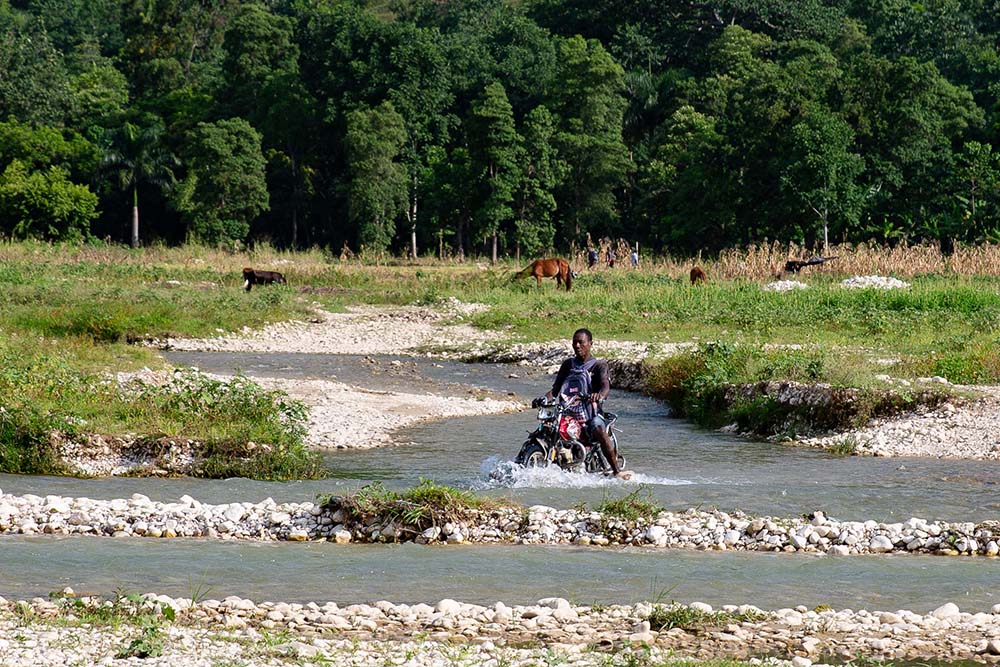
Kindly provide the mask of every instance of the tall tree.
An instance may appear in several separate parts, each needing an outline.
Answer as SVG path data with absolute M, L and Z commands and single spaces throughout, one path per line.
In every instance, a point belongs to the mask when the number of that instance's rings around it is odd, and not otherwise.
M 0 120 L 12 116 L 23 122 L 54 126 L 62 124 L 71 105 L 69 79 L 62 54 L 52 46 L 47 34 L 35 24 L 23 28 L 12 26 L 0 33 L 0 108 Z
M 271 197 L 271 225 L 284 231 L 286 225 L 291 228 L 281 236 L 294 248 L 300 240 L 300 219 L 307 194 L 313 190 L 312 180 L 315 170 L 309 162 L 309 148 L 315 138 L 316 104 L 303 85 L 298 65 L 299 49 L 294 40 L 294 26 L 290 18 L 271 12 L 264 4 L 244 4 L 231 21 L 224 37 L 222 67 L 226 74 L 219 96 L 222 115 L 244 117 L 261 132 L 268 162 Z
M 966 240 L 975 241 L 988 240 L 994 243 L 1000 235 L 1000 151 L 996 151 L 991 145 L 969 140 L 963 146 L 958 156 L 955 172 L 952 179 L 953 195 L 957 203 L 960 214 L 960 227 Z
M 405 120 L 409 138 L 403 155 L 408 168 L 410 187 L 406 215 L 410 230 L 410 255 L 415 259 L 418 253 L 417 243 L 419 198 L 423 188 L 422 177 L 427 174 L 428 161 L 435 148 L 447 143 L 453 119 L 447 111 L 452 99 L 450 68 L 437 31 L 420 29 L 405 25 L 393 25 L 392 42 L 388 56 L 393 68 L 387 72 L 393 78 L 387 96 Z
M 490 83 L 484 90 L 482 95 L 473 107 L 470 119 L 470 151 L 473 163 L 473 171 L 482 190 L 482 198 L 477 216 L 479 221 L 480 233 L 491 240 L 491 261 L 495 264 L 498 258 L 498 239 L 502 226 L 513 218 L 512 204 L 514 197 L 514 191 L 521 176 L 519 165 L 522 140 L 515 128 L 512 110 L 502 84 Z
M 823 253 L 827 252 L 829 241 L 829 227 L 831 220 L 839 223 L 842 231 L 848 230 L 858 219 L 865 190 L 858 180 L 864 169 L 864 161 L 855 151 L 853 130 L 846 122 L 824 109 L 812 109 L 806 117 L 792 128 L 793 151 L 784 174 L 783 182 L 820 222 L 822 227 Z
M 630 165 L 627 149 L 622 140 L 623 114 L 626 104 L 623 94 L 623 70 L 597 41 L 574 37 L 560 43 L 558 85 L 553 89 L 552 109 L 561 119 L 556 141 L 560 154 L 569 168 L 557 198 L 565 233 L 574 242 L 582 239 L 582 233 L 594 230 L 608 233 L 619 215 L 614 191 L 623 184 Z
M 373 109 L 358 109 L 349 114 L 346 140 L 350 179 L 348 186 L 349 218 L 359 231 L 359 240 L 363 248 L 381 252 L 387 250 L 395 234 L 397 217 L 405 210 L 408 184 L 406 168 L 398 159 L 407 139 L 403 118 L 395 111 L 391 102 L 386 102 Z
M 142 184 L 164 189 L 169 188 L 175 181 L 174 170 L 179 164 L 178 159 L 162 144 L 163 126 L 156 119 L 146 118 L 139 124 L 126 121 L 110 134 L 111 145 L 105 152 L 102 165 L 122 189 L 130 192 L 132 201 L 131 233 L 130 238 L 133 249 L 139 245 L 139 189 Z
M 266 165 L 261 149 L 261 136 L 245 119 L 233 118 L 210 123 L 200 123 L 190 134 L 186 154 L 187 174 L 177 189 L 175 199 L 177 207 L 189 222 L 189 236 L 207 242 L 244 240 L 249 232 L 251 221 L 270 206 L 266 182 Z
M 558 157 L 553 144 L 556 129 L 554 119 L 545 106 L 538 106 L 527 115 L 523 124 L 524 149 L 521 153 L 521 178 L 515 193 L 515 237 L 518 259 L 522 249 L 529 254 L 536 254 L 544 249 L 553 248 L 555 231 L 553 223 L 553 215 L 557 209 L 554 191 L 565 171 L 565 165 Z

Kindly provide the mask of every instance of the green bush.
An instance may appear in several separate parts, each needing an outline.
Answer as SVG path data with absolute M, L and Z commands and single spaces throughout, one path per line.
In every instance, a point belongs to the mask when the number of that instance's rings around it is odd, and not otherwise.
M 0 471 L 15 474 L 60 474 L 64 472 L 64 468 L 60 461 L 57 450 L 50 437 L 52 432 L 67 426 L 50 415 L 43 414 L 29 406 L 0 406 Z
M 90 235 L 90 223 L 97 215 L 98 197 L 85 186 L 70 182 L 65 171 L 55 166 L 41 172 L 30 172 L 22 162 L 14 160 L 0 176 L 0 217 L 3 232 L 17 238 L 37 238 L 55 240 L 72 240 L 85 238 Z

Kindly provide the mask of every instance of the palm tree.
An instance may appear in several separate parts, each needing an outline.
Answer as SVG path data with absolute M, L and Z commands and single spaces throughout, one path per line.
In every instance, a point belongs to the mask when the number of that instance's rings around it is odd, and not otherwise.
M 139 221 L 138 190 L 140 184 L 147 184 L 165 189 L 170 187 L 175 181 L 173 169 L 181 163 L 160 141 L 164 130 L 163 125 L 158 123 L 142 126 L 125 121 L 122 126 L 111 133 L 111 147 L 106 151 L 102 164 L 105 170 L 109 171 L 123 190 L 131 190 L 133 205 L 132 211 L 131 246 L 134 248 L 139 246 Z

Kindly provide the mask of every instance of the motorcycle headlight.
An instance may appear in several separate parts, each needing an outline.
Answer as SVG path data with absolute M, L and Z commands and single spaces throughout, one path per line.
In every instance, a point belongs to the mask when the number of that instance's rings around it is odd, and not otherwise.
M 543 420 L 550 419 L 555 417 L 557 413 L 557 406 L 543 406 L 538 409 L 537 418 Z

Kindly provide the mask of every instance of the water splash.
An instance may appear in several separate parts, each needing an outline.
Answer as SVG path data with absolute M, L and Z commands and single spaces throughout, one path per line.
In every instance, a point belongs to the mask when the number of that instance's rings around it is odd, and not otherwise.
M 637 473 L 628 481 L 597 474 L 576 473 L 563 470 L 557 466 L 526 468 L 495 455 L 484 460 L 480 466 L 480 478 L 473 483 L 473 489 L 482 490 L 501 488 L 585 488 L 627 486 L 637 484 L 671 486 L 695 484 L 695 482 L 682 479 L 675 479 Z

